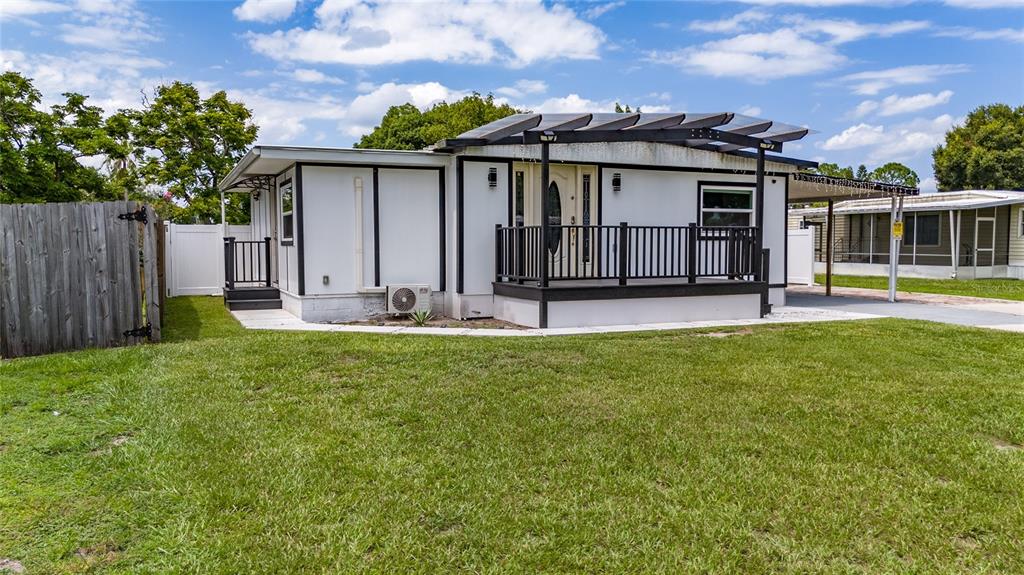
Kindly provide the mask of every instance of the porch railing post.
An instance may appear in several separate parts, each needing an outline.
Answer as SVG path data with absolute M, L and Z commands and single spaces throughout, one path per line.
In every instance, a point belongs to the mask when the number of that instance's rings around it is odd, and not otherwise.
M 628 224 L 625 222 L 620 222 L 618 236 L 618 281 L 619 285 L 623 286 L 627 285 L 629 264 L 628 255 Z
M 515 254 L 517 283 L 522 284 L 526 269 L 525 262 L 525 229 L 520 222 L 515 229 Z
M 224 237 L 224 243 L 225 287 L 230 290 L 234 288 L 235 256 L 235 237 Z
M 266 274 L 265 283 L 267 287 L 271 286 L 271 237 L 264 237 L 265 274 Z
M 760 261 L 761 276 L 763 279 L 764 285 L 761 298 L 762 309 L 761 316 L 763 317 L 768 309 L 769 302 L 770 268 L 770 248 L 763 248 L 761 252 L 761 263 Z
M 503 252 L 502 247 L 502 234 L 501 223 L 495 225 L 495 281 L 500 282 L 504 271 L 505 272 L 502 259 Z
M 686 257 L 688 283 L 695 283 L 697 278 L 697 273 L 698 269 L 697 262 L 697 244 L 699 231 L 696 223 L 690 222 L 687 227 L 687 259 Z

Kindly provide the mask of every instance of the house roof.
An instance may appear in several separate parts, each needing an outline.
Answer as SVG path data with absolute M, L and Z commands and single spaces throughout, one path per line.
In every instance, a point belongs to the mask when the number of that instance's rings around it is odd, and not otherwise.
M 788 192 L 788 201 L 792 203 L 797 202 L 813 202 L 840 199 L 890 198 L 894 196 L 915 196 L 919 194 L 918 188 L 873 181 L 852 179 L 802 172 L 791 174 Z
M 763 149 L 780 153 L 785 142 L 799 140 L 811 132 L 809 128 L 729 112 L 707 113 L 680 113 L 528 113 L 512 115 L 466 132 L 455 138 L 439 141 L 432 149 L 441 152 L 455 152 L 467 147 L 514 144 L 561 143 L 655 142 L 668 143 L 725 153 L 748 149 Z
M 966 190 L 965 191 L 936 193 L 904 198 L 903 211 L 919 212 L 924 211 L 942 211 L 986 208 L 1005 205 L 1024 204 L 1024 192 L 1016 191 Z M 835 214 L 886 213 L 890 211 L 891 207 L 889 199 L 863 199 L 839 202 L 833 206 Z M 806 208 L 789 210 L 790 215 L 806 216 L 825 215 L 828 208 Z

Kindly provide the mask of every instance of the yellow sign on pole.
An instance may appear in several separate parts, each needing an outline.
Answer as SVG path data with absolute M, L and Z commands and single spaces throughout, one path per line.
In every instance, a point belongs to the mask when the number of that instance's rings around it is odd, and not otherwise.
M 894 237 L 898 239 L 902 239 L 904 234 L 904 223 L 901 219 L 893 223 L 892 230 Z

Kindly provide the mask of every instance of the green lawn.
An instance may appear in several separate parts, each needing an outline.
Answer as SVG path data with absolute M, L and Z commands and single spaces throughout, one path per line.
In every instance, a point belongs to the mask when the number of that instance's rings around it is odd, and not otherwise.
M 1024 337 L 1016 334 L 895 320 L 760 327 L 723 338 L 671 332 L 554 338 L 476 338 L 242 331 L 213 297 L 170 300 L 165 331 L 171 343 L 0 362 L 0 557 L 23 562 L 27 573 L 615 573 L 1024 573 Z
M 939 279 L 898 278 L 897 286 L 900 291 L 966 296 L 1024 301 L 1024 281 L 1012 279 L 989 279 L 967 280 Z M 833 275 L 833 286 L 888 290 L 888 277 L 873 276 Z M 815 282 L 824 286 L 825 278 L 824 273 L 815 276 Z

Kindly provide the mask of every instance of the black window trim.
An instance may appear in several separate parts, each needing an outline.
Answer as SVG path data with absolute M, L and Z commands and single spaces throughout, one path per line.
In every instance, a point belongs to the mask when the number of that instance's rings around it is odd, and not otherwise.
M 285 246 L 290 246 L 294 245 L 296 232 L 295 227 L 295 188 L 291 177 L 280 182 L 277 187 L 278 207 L 278 213 L 280 220 L 278 223 L 279 227 L 280 245 Z M 284 223 L 285 213 L 283 207 L 283 197 L 282 189 L 291 185 L 291 193 L 292 209 L 288 214 L 292 217 L 291 237 L 284 237 L 285 228 Z

